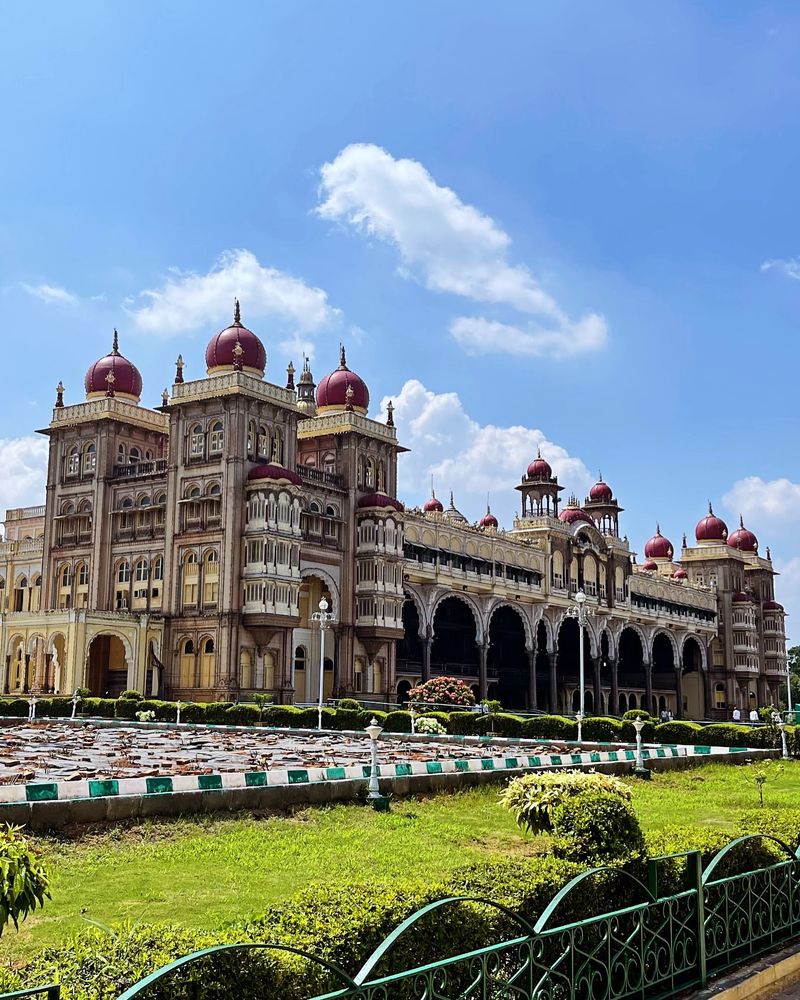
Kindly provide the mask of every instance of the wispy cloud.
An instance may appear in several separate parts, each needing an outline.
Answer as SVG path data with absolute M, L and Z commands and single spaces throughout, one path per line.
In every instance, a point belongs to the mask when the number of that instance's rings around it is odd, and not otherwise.
M 321 218 L 342 222 L 398 249 L 401 275 L 414 279 L 432 291 L 451 294 L 480 303 L 512 309 L 526 317 L 520 325 L 505 326 L 514 334 L 502 342 L 495 336 L 484 342 L 482 353 L 501 348 L 505 353 L 561 356 L 601 348 L 608 338 L 604 317 L 591 313 L 574 324 L 554 298 L 542 288 L 527 265 L 510 262 L 511 238 L 492 218 L 462 200 L 453 190 L 439 185 L 421 163 L 408 159 L 398 159 L 374 144 L 352 144 L 321 168 L 320 202 L 316 211 Z M 480 326 L 497 331 L 501 325 L 487 317 L 460 317 L 451 324 L 451 333 L 467 350 L 476 348 Z M 575 330 L 582 330 L 585 335 L 575 337 Z
M 46 438 L 35 436 L 27 436 L 22 438 L 0 439 L 0 460 L 3 470 L 3 476 L 0 482 L 0 513 L 12 507 L 43 504 L 45 499 L 45 487 L 48 456 L 49 450 Z
M 126 300 L 125 306 L 138 329 L 144 332 L 168 336 L 200 329 L 211 330 L 230 319 L 235 297 L 241 301 L 243 321 L 269 319 L 278 322 L 286 338 L 282 343 L 311 351 L 311 337 L 340 320 L 341 312 L 330 305 L 326 292 L 275 268 L 262 265 L 254 254 L 246 249 L 224 252 L 206 274 L 172 271 L 159 288 L 142 290 L 139 298 L 144 302 L 137 307 L 134 301 Z
M 27 283 L 20 283 L 20 287 L 28 294 L 48 304 L 77 304 L 80 298 L 63 287 L 46 284 L 31 285 Z
M 772 270 L 776 270 L 788 277 L 792 279 L 800 281 L 800 257 L 796 257 L 785 259 L 776 259 L 764 261 L 761 265 L 760 269 L 762 272 Z

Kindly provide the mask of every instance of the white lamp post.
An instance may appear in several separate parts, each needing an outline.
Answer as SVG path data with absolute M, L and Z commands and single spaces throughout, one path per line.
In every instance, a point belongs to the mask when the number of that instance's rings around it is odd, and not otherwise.
M 76 715 L 77 706 L 81 700 L 78 690 L 76 689 L 73 695 L 72 700 L 72 710 L 71 719 L 75 719 Z
M 584 666 L 584 630 L 588 623 L 590 612 L 586 605 L 587 596 L 582 589 L 575 594 L 576 607 L 568 610 L 567 615 L 576 619 L 579 629 L 579 710 L 576 716 L 578 727 L 578 743 L 582 744 L 582 723 L 585 717 L 585 689 Z
M 382 731 L 382 727 L 378 724 L 377 719 L 373 717 L 370 725 L 366 727 L 366 731 L 371 743 L 371 766 L 369 784 L 369 790 L 368 799 L 373 800 L 380 798 L 378 778 L 377 741 Z
M 181 715 L 182 703 L 179 699 L 176 704 L 176 724 L 179 725 L 181 724 Z
M 787 712 L 786 721 L 790 722 L 792 718 L 792 706 L 791 683 L 791 671 L 790 671 L 787 662 L 786 666 L 787 672 Z
M 633 723 L 636 733 L 636 768 L 637 772 L 643 770 L 642 741 L 641 733 L 644 726 L 644 723 L 641 716 L 637 716 Z
M 325 633 L 326 631 L 335 620 L 334 614 L 328 612 L 328 602 L 323 596 L 318 604 L 319 610 L 311 615 L 311 620 L 319 623 L 320 631 L 320 652 L 319 675 L 318 704 L 318 729 L 322 731 L 322 713 L 324 693 Z
M 773 715 L 773 720 L 779 729 L 781 735 L 782 755 L 782 759 L 788 759 L 789 757 L 787 741 L 785 729 L 786 724 L 780 717 L 779 713 L 775 712 Z

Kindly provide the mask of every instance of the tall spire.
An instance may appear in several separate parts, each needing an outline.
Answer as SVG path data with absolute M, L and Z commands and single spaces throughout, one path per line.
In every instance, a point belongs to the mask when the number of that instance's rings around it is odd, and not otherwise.
M 118 333 L 115 327 L 113 333 L 112 355 L 117 356 L 119 355 L 119 344 Z
M 235 298 L 234 303 L 234 319 L 233 321 L 235 325 L 241 325 L 240 308 L 240 304 L 238 298 Z
M 387 426 L 394 427 L 394 420 L 393 415 L 394 407 L 393 403 L 390 399 L 387 405 L 387 420 L 386 422 Z
M 347 369 L 346 358 L 346 353 L 344 345 L 340 342 L 340 369 Z
M 294 390 L 295 387 L 294 380 L 295 369 L 292 362 L 290 361 L 287 367 L 287 384 L 286 386 L 287 390 Z

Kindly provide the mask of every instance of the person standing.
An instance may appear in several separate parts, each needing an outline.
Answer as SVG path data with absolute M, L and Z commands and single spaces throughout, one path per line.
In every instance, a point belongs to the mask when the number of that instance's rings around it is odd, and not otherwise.
M 740 710 L 737 705 L 734 709 L 732 714 L 732 718 L 734 722 L 739 722 L 741 719 L 741 714 Z
M 749 716 L 749 721 L 752 723 L 758 723 L 760 720 L 759 714 L 757 708 L 753 707 L 750 711 Z

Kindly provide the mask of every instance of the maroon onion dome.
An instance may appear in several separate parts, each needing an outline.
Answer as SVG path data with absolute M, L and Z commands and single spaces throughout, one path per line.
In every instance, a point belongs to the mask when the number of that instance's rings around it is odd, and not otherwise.
M 487 504 L 487 513 L 479 520 L 479 526 L 483 528 L 498 528 L 498 520 L 491 512 L 489 507 Z
M 235 299 L 233 323 L 212 337 L 207 347 L 205 355 L 208 375 L 240 370 L 263 378 L 266 366 L 266 351 L 258 336 L 241 324 L 239 302 Z
M 732 603 L 753 603 L 754 600 L 751 594 L 744 592 L 738 592 L 733 594 L 732 599 Z
M 295 472 L 273 463 L 268 463 L 252 468 L 248 474 L 248 481 L 269 480 L 280 482 L 287 482 L 297 486 L 301 485 L 301 477 Z
M 368 509 L 373 508 L 392 509 L 399 512 L 404 511 L 404 506 L 401 502 L 382 493 L 375 493 L 362 496 L 359 500 L 357 505 L 359 509 Z
M 552 469 L 550 465 L 541 455 L 541 450 L 537 448 L 537 458 L 528 466 L 527 473 L 527 478 L 552 479 Z
M 728 536 L 727 543 L 730 547 L 747 552 L 757 553 L 758 547 L 758 540 L 754 533 L 744 527 L 742 518 L 740 514 L 740 526 Z
M 683 580 L 688 579 L 688 574 L 683 568 L 679 568 L 672 574 L 672 578 L 676 580 Z
M 138 403 L 142 393 L 142 381 L 140 373 L 134 364 L 119 353 L 118 334 L 114 329 L 112 352 L 95 362 L 88 370 L 85 377 L 86 399 L 93 399 L 105 396 L 116 397 Z
M 728 536 L 728 531 L 727 526 L 724 521 L 713 513 L 713 508 L 709 501 L 708 508 L 708 514 L 697 523 L 695 530 L 695 537 L 697 542 L 724 542 Z
M 428 513 L 440 513 L 444 510 L 442 502 L 437 498 L 435 496 L 435 492 L 432 490 L 431 498 L 424 503 L 423 508 L 423 512 Z
M 671 560 L 673 556 L 674 550 L 670 541 L 661 534 L 659 525 L 657 524 L 656 534 L 646 542 L 644 549 L 644 554 L 647 559 L 662 559 Z
M 590 500 L 596 502 L 611 502 L 613 499 L 613 493 L 611 487 L 603 481 L 601 473 L 598 481 L 591 489 L 589 495 Z
M 773 600 L 765 601 L 762 606 L 764 611 L 783 612 L 785 611 L 784 607 L 779 603 Z
M 347 367 L 345 350 L 344 346 L 340 346 L 340 363 L 338 368 L 320 381 L 316 391 L 316 401 L 318 413 L 349 410 L 366 415 L 369 407 L 369 391 L 364 381 Z
M 646 562 L 642 564 L 642 569 L 648 571 L 658 571 L 658 564 L 651 560 L 647 560 Z
M 582 522 L 594 525 L 594 521 L 589 514 L 577 505 L 576 497 L 572 496 L 567 505 L 561 511 L 558 516 L 561 522 L 571 525 L 580 522 Z

